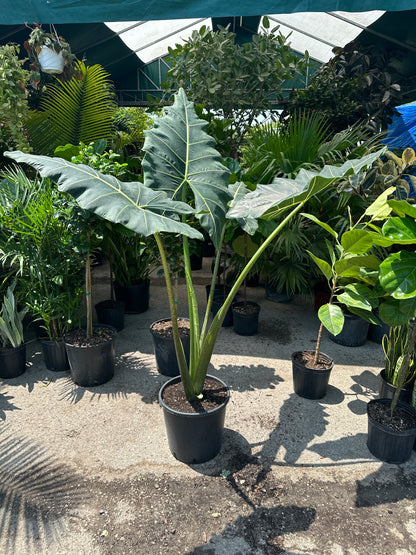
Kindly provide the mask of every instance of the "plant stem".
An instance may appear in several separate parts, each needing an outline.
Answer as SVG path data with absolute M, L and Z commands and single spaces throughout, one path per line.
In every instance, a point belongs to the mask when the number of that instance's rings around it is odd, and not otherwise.
M 317 341 L 315 349 L 315 353 L 313 363 L 315 365 L 317 365 L 319 359 L 320 351 L 320 347 L 322 338 L 323 330 L 323 323 L 321 322 L 318 333 Z M 330 298 L 327 304 L 330 305 L 332 304 L 336 288 L 336 278 L 334 278 L 332 282 L 331 292 L 330 294 Z
M 86 270 L 85 279 L 86 277 L 86 283 L 85 287 L 87 316 L 87 337 L 91 337 L 93 333 L 92 320 L 92 309 L 91 286 L 91 256 L 89 250 L 86 257 L 86 262 L 85 266 Z M 90 232 L 88 232 L 87 237 L 88 245 L 90 245 Z
M 159 251 L 161 259 L 167 291 L 172 323 L 172 330 L 177 360 L 180 371 L 181 379 L 184 387 L 186 398 L 191 399 L 194 395 L 191 378 L 190 377 L 182 343 L 180 338 L 178 324 L 177 309 L 175 301 L 173 289 L 171 281 L 168 262 L 163 242 L 159 234 L 157 233 L 154 235 Z

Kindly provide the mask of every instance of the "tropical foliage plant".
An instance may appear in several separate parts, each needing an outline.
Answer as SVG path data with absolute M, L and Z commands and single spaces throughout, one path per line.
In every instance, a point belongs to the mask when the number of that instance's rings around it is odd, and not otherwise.
M 242 183 L 229 184 L 229 172 L 222 163 L 219 153 L 214 149 L 212 139 L 204 130 L 206 123 L 197 118 L 192 104 L 181 89 L 177 94 L 173 106 L 167 108 L 165 116 L 157 120 L 153 129 L 147 132 L 144 146 L 145 156 L 143 161 L 144 183 L 123 183 L 113 176 L 100 174 L 86 166 L 73 164 L 62 159 L 30 155 L 17 152 L 7 154 L 16 161 L 27 163 L 39 171 L 43 176 L 55 179 L 60 190 L 71 193 L 80 205 L 115 223 L 120 223 L 144 236 L 153 235 L 159 250 L 166 281 L 176 353 L 186 397 L 190 399 L 201 395 L 210 361 L 222 323 L 236 293 L 247 275 L 267 247 L 278 235 L 287 223 L 311 197 L 347 174 L 358 171 L 372 163 L 381 153 L 376 153 L 340 166 L 325 167 L 319 174 L 301 170 L 295 180 L 282 179 L 273 185 L 260 185 L 250 193 Z M 258 218 L 274 219 L 285 212 L 286 216 L 259 248 L 242 271 L 221 308 L 209 324 L 210 313 L 219 261 L 219 255 L 229 219 L 236 219 L 247 233 L 255 233 Z M 187 214 L 194 214 L 200 224 L 209 234 L 218 251 L 205 316 L 200 327 L 197 301 L 190 266 L 189 239 L 202 239 L 203 235 L 185 222 Z M 171 233 L 182 235 L 190 325 L 190 364 L 186 362 L 177 324 L 177 308 L 170 279 L 165 247 Z
M 68 81 L 64 81 L 57 77 L 52 84 L 47 85 L 39 104 L 39 109 L 31 112 L 31 116 L 28 122 L 28 131 L 34 151 L 43 154 L 52 154 L 57 146 L 69 144 L 76 145 L 80 143 L 88 144 L 93 141 L 112 137 L 114 130 L 113 125 L 116 108 L 115 98 L 109 78 L 109 74 L 99 65 L 87 66 L 82 62 L 76 62 L 77 74 Z
M 79 308 L 82 297 L 82 287 L 79 271 L 82 266 L 79 221 L 79 208 L 70 197 L 59 192 L 54 184 L 48 179 L 29 179 L 21 169 L 10 169 L 4 173 L 0 188 L 0 261 L 10 274 L 17 276 L 17 284 L 21 296 L 29 307 L 31 314 L 41 322 L 47 336 L 51 339 L 57 339 L 78 321 Z

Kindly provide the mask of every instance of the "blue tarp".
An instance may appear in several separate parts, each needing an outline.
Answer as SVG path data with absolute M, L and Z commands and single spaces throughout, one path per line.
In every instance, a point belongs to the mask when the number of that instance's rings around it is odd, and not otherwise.
M 416 101 L 395 107 L 395 110 L 399 113 L 393 119 L 392 123 L 388 127 L 388 133 L 383 142 L 391 148 L 399 148 L 403 149 L 409 147 L 416 149 Z
M 297 1 L 281 0 L 230 0 L 226 1 L 222 0 L 120 0 L 116 2 L 105 0 L 0 0 L 0 25 L 12 25 L 28 23 L 80 23 L 120 21 L 157 20 L 191 18 L 237 16 L 250 16 L 281 13 L 338 11 L 356 12 L 376 10 L 397 11 L 416 9 L 416 3 L 400 0 L 301 0 Z

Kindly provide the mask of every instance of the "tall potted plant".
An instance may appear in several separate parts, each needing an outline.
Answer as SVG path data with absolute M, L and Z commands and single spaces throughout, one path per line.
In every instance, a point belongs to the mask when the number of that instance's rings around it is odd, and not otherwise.
M 111 221 L 122 224 L 145 236 L 153 235 L 158 247 L 164 271 L 171 315 L 176 354 L 180 371 L 180 378 L 174 378 L 163 387 L 159 396 L 166 418 L 170 448 L 176 457 L 187 462 L 201 462 L 215 456 L 221 445 L 220 437 L 229 393 L 223 382 L 206 375 L 223 319 L 244 279 L 267 247 L 309 198 L 342 177 L 368 166 L 379 156 L 379 152 L 357 160 L 352 160 L 340 167 L 325 167 L 320 173 L 300 172 L 295 180 L 278 179 L 273 185 L 263 185 L 251 192 L 241 183 L 228 186 L 228 172 L 205 129 L 205 122 L 197 118 L 192 104 L 181 89 L 177 94 L 173 106 L 167 108 L 165 116 L 157 120 L 154 128 L 147 132 L 144 146 L 145 156 L 143 161 L 144 183 L 122 183 L 112 176 L 99 175 L 86 166 L 77 166 L 56 158 L 26 155 L 18 152 L 7 154 L 14 160 L 30 164 L 44 175 L 54 177 L 59 188 L 73 194 L 80 205 Z M 286 216 L 259 248 L 241 272 L 224 303 L 209 325 L 209 317 L 219 263 L 219 254 L 216 258 L 206 313 L 201 326 L 190 266 L 189 239 L 203 239 L 202 233 L 180 220 L 192 212 L 210 236 L 219 253 L 224 237 L 227 219 L 237 219 L 245 230 L 253 233 L 257 227 L 257 219 L 261 217 L 272 219 L 285 211 Z M 190 361 L 187 365 L 177 325 L 177 311 L 165 248 L 170 233 L 183 234 L 183 249 L 190 322 Z M 178 407 L 168 405 L 167 394 L 168 390 L 176 392 L 180 399 Z M 215 424 L 205 424 L 205 417 L 213 417 Z M 179 420 L 179 436 L 175 435 L 175 422 Z M 195 420 L 202 429 L 196 430 L 191 429 Z

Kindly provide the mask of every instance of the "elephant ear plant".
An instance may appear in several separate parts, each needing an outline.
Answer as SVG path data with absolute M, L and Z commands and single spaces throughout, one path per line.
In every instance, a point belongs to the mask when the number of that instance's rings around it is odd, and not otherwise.
M 287 223 L 301 208 L 307 200 L 339 179 L 370 165 L 379 157 L 379 152 L 358 160 L 352 160 L 340 167 L 325 166 L 318 174 L 302 170 L 295 179 L 277 179 L 273 184 L 258 186 L 256 190 L 248 193 L 242 184 L 228 185 L 229 174 L 213 144 L 213 140 L 205 131 L 206 122 L 197 117 L 192 104 L 182 89 L 176 94 L 174 105 L 166 109 L 164 117 L 158 118 L 153 129 L 147 131 L 144 147 L 145 155 L 143 162 L 144 183 L 121 182 L 111 175 L 103 175 L 85 165 L 76 165 L 62 159 L 30 155 L 18 152 L 8 153 L 16 162 L 30 164 L 42 174 L 56 181 L 60 190 L 72 194 L 81 206 L 114 223 L 120 223 L 144 236 L 154 235 L 163 265 L 171 314 L 175 348 L 182 381 L 187 399 L 201 398 L 208 367 L 223 320 L 238 289 L 263 252 Z M 219 254 L 229 219 L 236 219 L 246 232 L 253 234 L 257 228 L 257 218 L 273 219 L 284 212 L 286 216 L 257 250 L 242 271 L 221 308 L 209 326 L 209 317 L 219 260 L 217 255 L 206 314 L 200 328 L 196 295 L 193 285 L 190 264 L 189 238 L 203 240 L 203 235 L 184 221 L 187 214 L 195 214 L 202 228 L 209 234 Z M 191 349 L 189 367 L 186 361 L 177 323 L 177 312 L 165 248 L 166 235 L 170 233 L 183 235 L 183 252 L 189 308 Z

